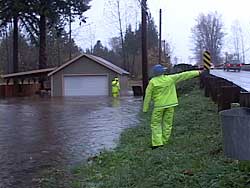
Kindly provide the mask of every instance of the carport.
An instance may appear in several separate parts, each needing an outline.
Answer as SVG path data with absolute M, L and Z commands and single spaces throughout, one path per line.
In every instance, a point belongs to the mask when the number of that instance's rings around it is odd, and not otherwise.
M 39 79 L 41 78 L 45 78 L 43 79 L 48 80 L 47 77 L 48 73 L 49 73 L 55 69 L 56 68 L 46 68 L 48 69 L 43 69 L 28 71 L 15 73 L 7 74 L 0 76 L 4 79 L 5 83 L 1 84 L 0 87 L 0 96 L 3 97 L 25 96 L 28 96 L 33 95 L 40 90 L 40 86 Z M 45 89 L 50 90 L 50 84 L 49 84 L 45 82 Z M 16 84 L 13 84 L 15 80 Z

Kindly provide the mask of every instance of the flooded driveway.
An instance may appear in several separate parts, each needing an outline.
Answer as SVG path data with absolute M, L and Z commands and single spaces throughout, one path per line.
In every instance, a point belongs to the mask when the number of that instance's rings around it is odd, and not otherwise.
M 137 116 L 141 108 L 141 98 L 126 97 L 119 100 L 115 100 L 111 98 L 54 98 L 14 99 L 0 100 L 0 165 L 1 169 L 0 174 L 0 188 L 13 188 L 32 187 L 32 179 L 42 170 L 59 166 L 66 166 L 79 163 L 87 159 L 89 156 L 94 155 L 105 148 L 109 149 L 114 147 L 119 139 L 120 133 L 126 128 L 136 126 L 139 120 Z

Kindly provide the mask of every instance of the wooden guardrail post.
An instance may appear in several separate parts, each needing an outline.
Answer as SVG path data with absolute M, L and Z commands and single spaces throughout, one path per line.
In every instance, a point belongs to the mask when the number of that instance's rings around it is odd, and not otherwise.
M 200 76 L 200 86 L 199 84 L 201 90 L 202 89 L 205 87 L 204 84 L 204 76 Z
M 205 84 L 204 82 L 205 88 L 205 97 L 209 97 L 210 96 L 215 103 L 217 96 L 216 86 L 216 83 L 218 79 L 217 77 L 211 75 L 207 75 L 204 80 Z
M 204 93 L 205 97 L 209 97 L 209 90 L 208 77 L 205 77 L 204 80 Z
M 211 97 L 214 103 L 215 101 L 216 103 L 217 97 L 217 90 L 216 86 L 218 78 L 216 77 L 211 77 L 209 81 L 210 87 L 210 91 Z
M 218 111 L 226 110 L 231 108 L 231 103 L 234 102 L 239 102 L 240 90 L 240 88 L 236 86 L 222 86 L 220 89 L 219 94 L 218 107 Z
M 250 109 L 250 92 L 240 92 L 240 106 L 243 107 L 249 107 Z
M 201 75 L 200 78 L 200 89 L 201 89 L 205 88 L 206 84 L 206 80 L 208 76 L 210 76 L 209 72 L 205 70 Z
M 218 78 L 215 83 L 214 90 L 215 94 L 214 92 L 214 99 L 213 99 L 215 103 L 218 103 L 219 99 L 219 98 L 221 87 L 226 86 L 231 86 L 234 84 L 224 79 L 220 78 Z
M 214 78 L 210 75 L 206 75 L 204 78 L 204 93 L 205 97 L 207 97 L 211 96 L 211 79 L 212 79 Z

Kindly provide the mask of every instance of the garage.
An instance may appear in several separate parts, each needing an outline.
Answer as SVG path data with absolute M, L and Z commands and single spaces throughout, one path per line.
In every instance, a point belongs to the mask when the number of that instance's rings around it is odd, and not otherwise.
M 114 78 L 118 78 L 120 83 L 120 96 L 128 95 L 128 79 L 129 73 L 116 65 L 100 57 L 94 55 L 86 54 L 82 54 L 58 67 L 48 74 L 50 78 L 51 92 L 51 96 L 106 96 L 112 96 L 112 81 Z
M 64 96 L 107 96 L 108 94 L 108 77 L 104 75 L 94 75 L 92 76 L 64 76 Z

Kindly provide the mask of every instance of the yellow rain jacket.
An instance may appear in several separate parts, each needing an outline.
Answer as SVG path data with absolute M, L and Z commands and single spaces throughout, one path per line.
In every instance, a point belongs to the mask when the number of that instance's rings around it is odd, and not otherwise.
M 113 80 L 112 83 L 112 95 L 115 97 L 119 96 L 120 88 L 120 86 L 118 78 L 115 78 L 114 82 Z
M 179 74 L 167 75 L 162 75 L 152 78 L 149 83 L 146 90 L 146 94 L 144 99 L 143 112 L 147 112 L 149 108 L 151 99 L 153 100 L 154 104 L 154 108 L 159 108 L 157 109 L 173 107 L 178 105 L 178 101 L 177 96 L 175 84 L 181 81 L 189 79 L 195 77 L 199 75 L 199 71 L 186 71 L 188 72 L 177 73 Z

